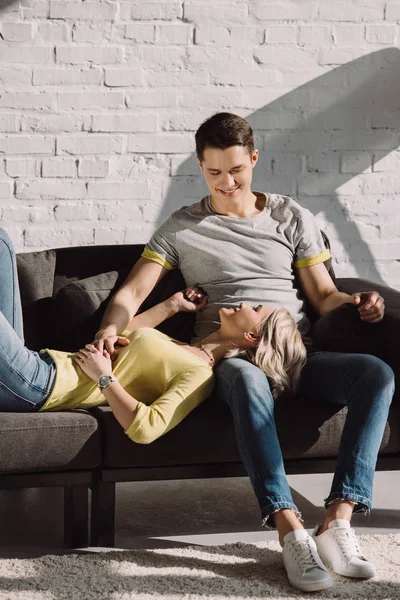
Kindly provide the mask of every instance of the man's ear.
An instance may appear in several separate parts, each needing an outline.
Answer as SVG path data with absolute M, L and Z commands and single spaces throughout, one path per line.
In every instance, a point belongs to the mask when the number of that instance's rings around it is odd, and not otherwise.
M 260 337 L 256 334 L 253 332 L 249 331 L 244 333 L 243 336 L 246 342 L 247 342 L 252 346 L 257 346 L 260 340 Z
M 259 156 L 259 152 L 258 149 L 254 149 L 254 150 L 251 157 L 252 167 L 254 168 L 258 161 Z
M 203 171 L 202 163 L 199 158 L 200 157 L 196 156 L 197 163 L 200 169 Z

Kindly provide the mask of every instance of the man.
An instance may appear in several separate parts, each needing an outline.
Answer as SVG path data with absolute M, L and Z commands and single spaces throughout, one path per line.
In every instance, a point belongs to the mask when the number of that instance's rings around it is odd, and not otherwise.
M 310 324 L 303 309 L 306 298 L 322 316 L 347 301 L 357 305 L 361 319 L 372 325 L 383 320 L 384 302 L 377 292 L 345 294 L 338 291 L 323 263 L 330 256 L 313 215 L 289 197 L 251 191 L 252 173 L 258 159 L 250 123 L 231 113 L 219 113 L 206 120 L 196 132 L 196 149 L 198 162 L 211 194 L 194 205 L 177 210 L 155 233 L 124 284 L 109 305 L 96 338 L 98 347 L 114 352 L 114 345 L 123 342 L 118 333 L 123 331 L 154 286 L 173 268 L 180 268 L 187 285 L 200 284 L 209 295 L 208 305 L 196 316 L 196 336 L 203 337 L 218 328 L 218 310 L 222 307 L 240 306 L 240 302 L 286 308 L 292 313 L 306 341 Z M 368 512 L 371 507 L 372 485 L 377 456 L 394 390 L 394 376 L 391 368 L 375 356 L 319 352 L 309 346 L 307 362 L 302 373 L 301 394 L 306 398 L 349 406 L 331 491 L 325 502 L 327 510 L 324 523 L 316 528 L 312 537 L 304 530 L 299 512 L 292 499 L 285 472 L 274 420 L 274 404 L 268 380 L 255 366 L 239 358 L 224 359 L 216 370 L 218 395 L 232 410 L 238 447 L 258 500 L 264 525 L 278 530 L 285 565 L 290 583 L 302 591 L 312 591 L 331 587 L 332 580 L 318 554 L 340 574 L 355 577 L 372 577 L 375 573 L 373 566 L 362 555 L 350 525 L 352 512 Z

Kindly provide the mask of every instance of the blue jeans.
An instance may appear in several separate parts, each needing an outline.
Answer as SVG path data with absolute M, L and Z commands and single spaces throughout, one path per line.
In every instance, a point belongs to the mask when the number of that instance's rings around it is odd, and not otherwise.
M 394 375 L 392 370 L 385 362 L 371 355 L 312 351 L 308 355 L 307 362 L 302 372 L 300 394 L 305 400 L 331 403 L 349 407 L 340 443 L 338 459 L 330 493 L 325 502 L 325 508 L 336 499 L 348 499 L 357 503 L 354 508 L 354 512 L 369 512 L 372 506 L 372 486 L 377 457 L 394 391 Z M 270 529 L 275 527 L 273 513 L 282 508 L 292 509 L 301 519 L 301 515 L 293 501 L 286 476 L 274 418 L 274 401 L 267 378 L 262 371 L 249 362 L 239 358 L 222 360 L 216 369 L 216 390 L 218 395 L 229 407 L 232 413 L 239 452 L 259 503 L 263 525 Z
M 24 344 L 22 314 L 15 255 L 11 240 L 6 232 L 0 228 L 0 411 L 9 412 L 31 412 L 38 411 L 50 395 L 55 379 L 55 364 L 47 353 L 39 354 L 26 348 Z

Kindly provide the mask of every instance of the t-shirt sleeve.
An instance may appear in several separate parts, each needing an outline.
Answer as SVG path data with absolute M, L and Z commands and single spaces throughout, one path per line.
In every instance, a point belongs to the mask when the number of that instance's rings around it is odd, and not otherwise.
M 299 212 L 293 237 L 294 253 L 295 257 L 294 266 L 297 268 L 312 266 L 327 261 L 331 256 L 330 252 L 326 247 L 320 230 L 314 215 L 308 209 L 302 208 Z
M 212 371 L 207 367 L 195 366 L 177 375 L 171 382 L 164 394 L 148 406 L 140 402 L 134 420 L 125 433 L 134 443 L 148 444 L 168 432 L 177 425 L 193 410 L 211 394 L 214 377 Z
M 172 214 L 156 231 L 146 246 L 142 254 L 142 257 L 152 260 L 167 269 L 171 270 L 178 267 L 179 259 L 176 243 L 176 232 L 174 219 Z

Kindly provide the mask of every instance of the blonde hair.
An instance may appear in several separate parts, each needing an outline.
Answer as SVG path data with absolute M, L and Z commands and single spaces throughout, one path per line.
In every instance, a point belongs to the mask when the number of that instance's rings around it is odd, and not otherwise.
M 296 324 L 291 314 L 285 309 L 276 309 L 258 324 L 256 332 L 261 339 L 255 348 L 243 349 L 236 347 L 227 353 L 225 358 L 242 357 L 247 359 L 261 369 L 269 379 L 272 395 L 274 399 L 286 391 L 293 393 L 297 391 L 300 381 L 301 371 L 306 361 L 307 352 Z

